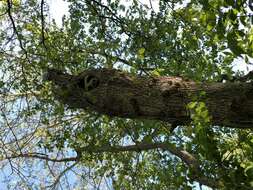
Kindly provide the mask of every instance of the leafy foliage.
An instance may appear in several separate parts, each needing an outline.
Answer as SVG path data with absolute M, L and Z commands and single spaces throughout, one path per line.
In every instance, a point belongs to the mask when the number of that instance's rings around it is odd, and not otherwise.
M 236 75 L 232 69 L 234 60 L 239 57 L 249 64 L 253 56 L 252 2 L 244 0 L 210 0 L 168 1 L 160 0 L 156 6 L 155 0 L 145 4 L 138 1 L 100 0 L 69 0 L 69 16 L 63 16 L 61 27 L 51 20 L 48 2 L 35 0 L 23 1 L 0 1 L 0 71 L 1 124 L 0 143 L 1 169 L 6 172 L 12 171 L 10 176 L 6 178 L 9 189 L 23 188 L 30 189 L 61 188 L 66 189 L 99 187 L 115 189 L 192 189 L 197 183 L 220 189 L 252 189 L 253 183 L 253 136 L 250 130 L 228 129 L 221 126 L 210 126 L 208 111 L 203 100 L 194 100 L 188 106 L 193 118 L 192 126 L 178 126 L 174 131 L 170 130 L 173 126 L 162 122 L 111 118 L 86 111 L 69 109 L 53 99 L 50 83 L 46 83 L 42 80 L 44 71 L 48 68 L 57 68 L 74 74 L 89 68 L 118 68 L 137 75 L 150 76 L 181 76 L 199 82 L 212 82 L 220 80 L 222 73 L 231 76 Z M 180 150 L 186 151 L 198 161 L 198 169 L 193 160 L 185 159 L 186 154 Z M 66 179 L 74 175 L 77 177 L 68 183 Z M 41 179 L 37 176 L 37 172 L 43 175 Z M 46 187 L 41 186 L 45 183 Z

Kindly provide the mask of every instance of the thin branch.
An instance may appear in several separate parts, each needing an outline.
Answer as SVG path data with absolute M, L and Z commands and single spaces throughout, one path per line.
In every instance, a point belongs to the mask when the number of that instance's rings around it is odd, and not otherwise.
M 185 150 L 181 150 L 181 149 L 176 147 L 173 145 L 166 143 L 155 143 L 151 144 L 143 143 L 139 143 L 139 144 L 123 146 L 106 146 L 102 147 L 96 146 L 88 146 L 80 149 L 78 152 L 87 152 L 98 153 L 109 152 L 113 153 L 124 152 L 135 152 L 151 150 L 156 149 L 161 149 L 165 151 L 169 151 L 172 154 L 178 157 L 193 171 L 195 175 L 191 179 L 199 182 L 199 183 L 215 188 L 219 187 L 220 185 L 219 181 L 215 181 L 211 179 L 204 177 L 203 176 L 201 172 L 199 163 L 197 159 L 191 154 Z
M 124 146 L 115 146 L 107 147 L 109 146 L 103 147 L 94 147 L 93 145 L 93 150 L 90 151 L 94 152 L 98 152 L 96 153 L 105 152 L 115 152 L 113 153 L 128 151 L 136 151 L 134 152 L 156 149 L 168 150 L 168 151 L 182 159 L 188 166 L 196 168 L 196 169 L 200 167 L 199 166 L 198 162 L 194 156 L 193 156 L 188 152 L 184 150 L 182 150 L 169 144 L 163 143 L 155 143 L 151 144 L 143 143 L 139 143 L 139 144 Z M 87 148 L 83 148 L 87 150 L 88 150 L 88 146 Z
M 28 96 L 40 95 L 40 92 L 38 91 L 30 91 L 23 93 L 24 92 L 18 93 L 10 93 L 8 94 L 4 93 L 0 93 L 0 98 L 6 97 L 11 98 L 18 98 Z
M 129 36 L 133 33 L 127 30 L 128 28 L 127 24 L 114 12 L 107 6 L 103 4 L 102 3 L 95 0 L 86 0 L 85 2 L 94 9 L 96 9 L 95 5 L 92 5 L 94 4 L 98 5 L 100 7 L 106 11 L 104 12 L 107 12 L 109 16 L 101 14 L 99 14 L 100 10 L 98 11 L 96 11 L 98 17 L 99 17 L 111 20 L 116 24 L 120 26 L 123 31 Z M 93 1 L 93 4 L 92 3 Z
M 22 41 L 21 36 L 18 31 L 15 24 L 14 20 L 11 13 L 12 5 L 11 0 L 7 0 L 7 10 L 9 18 L 10 18 L 14 33 L 16 34 L 18 42 L 19 42 L 19 47 L 20 45 L 21 50 L 23 50 L 26 60 L 29 62 L 30 65 L 31 63 L 28 57 L 28 53 L 24 47 Z M 24 65 L 22 64 L 21 64 L 22 74 L 23 72 L 23 77 L 25 81 L 28 81 L 25 75 L 24 69 Z M 25 85 L 27 85 L 26 83 Z
M 153 1 L 149 0 L 150 6 L 153 11 L 154 11 L 153 4 L 152 6 L 152 2 Z
M 41 0 L 41 6 L 40 4 L 41 12 L 41 31 L 42 39 L 42 43 L 45 49 L 47 49 L 45 42 L 45 30 L 44 32 L 45 28 L 45 24 L 44 15 L 44 11 L 43 6 L 44 8 L 44 0 Z
M 3 159 L 9 159 L 7 160 L 18 158 L 27 158 L 38 159 L 54 162 L 65 162 L 74 161 L 78 161 L 78 157 L 77 156 L 75 157 L 71 157 L 59 159 L 55 158 L 51 158 L 47 155 L 43 155 L 39 153 L 21 153 L 23 154 L 18 154 L 10 156 L 7 156 Z
M 15 140 L 15 144 L 17 145 L 18 149 L 22 155 L 22 149 L 20 145 L 17 137 L 8 119 L 6 115 L 4 110 L 1 109 L 1 114 L 7 126 L 11 132 L 11 133 Z
M 27 53 L 23 45 L 20 35 L 17 30 L 14 20 L 11 13 L 12 4 L 10 0 L 7 0 L 7 9 L 8 15 L 11 21 L 14 32 L 17 36 L 18 42 L 19 40 L 20 47 L 25 53 L 26 55 Z
M 106 11 L 111 14 L 118 22 L 122 24 L 121 22 L 123 21 L 116 15 L 117 14 L 113 12 L 110 8 L 103 4 L 95 0 L 91 0 L 92 2 L 100 6 L 100 7 L 106 9 L 104 10 L 108 10 Z M 87 3 L 91 5 L 91 3 L 90 2 L 86 0 L 86 4 Z
M 0 17 L 3 16 L 8 13 L 7 11 L 1 14 L 0 13 Z
M 54 189 L 56 189 L 56 187 L 60 180 L 63 175 L 65 175 L 65 173 L 72 169 L 78 162 L 76 162 L 71 165 L 65 168 L 57 177 L 55 181 L 52 185 L 48 186 L 49 188 L 53 190 Z

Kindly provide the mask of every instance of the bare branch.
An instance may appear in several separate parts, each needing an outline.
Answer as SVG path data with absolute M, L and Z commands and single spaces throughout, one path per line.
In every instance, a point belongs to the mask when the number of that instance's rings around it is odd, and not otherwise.
M 63 175 L 74 167 L 77 163 L 76 161 L 75 163 L 74 163 L 71 165 L 65 168 L 57 177 L 55 181 L 52 185 L 48 186 L 49 188 L 53 190 L 54 189 L 55 189 L 60 180 Z
M 1 114 L 7 126 L 11 132 L 11 133 L 15 140 L 15 144 L 16 144 L 20 153 L 22 153 L 22 148 L 19 143 L 18 139 L 13 129 L 13 128 L 10 123 L 4 111 L 1 109 Z

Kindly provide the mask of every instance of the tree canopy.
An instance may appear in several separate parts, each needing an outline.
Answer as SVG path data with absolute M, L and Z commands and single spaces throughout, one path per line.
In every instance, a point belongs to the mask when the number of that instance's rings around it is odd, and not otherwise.
M 253 124 L 247 123 L 247 128 L 239 127 L 245 117 L 251 119 L 252 101 L 243 96 L 245 102 L 244 107 L 234 107 L 240 115 L 234 115 L 233 128 L 226 127 L 226 122 L 212 122 L 212 115 L 216 111 L 207 100 L 210 94 L 205 88 L 194 94 L 185 106 L 190 120 L 186 122 L 167 122 L 171 120 L 146 117 L 132 117 L 131 112 L 139 113 L 139 108 L 135 106 L 140 99 L 130 98 L 132 107 L 114 98 L 114 93 L 121 93 L 117 85 L 130 85 L 123 79 L 133 77 L 148 81 L 153 79 L 173 77 L 177 80 L 186 80 L 198 85 L 218 84 L 233 90 L 231 96 L 235 93 L 240 96 L 246 86 L 251 93 L 252 78 L 245 78 L 245 72 L 234 69 L 234 64 L 251 66 L 253 57 L 253 2 L 249 0 L 169 0 L 151 1 L 131 0 L 127 1 L 113 0 L 67 0 L 70 12 L 62 18 L 62 25 L 57 24 L 51 17 L 51 12 L 60 10 L 50 10 L 50 1 L 42 0 L 1 0 L 0 5 L 0 68 L 0 155 L 1 171 L 0 178 L 7 189 L 148 189 L 203 189 L 208 187 L 214 189 L 253 189 L 253 183 Z M 83 109 L 79 106 L 71 106 L 55 96 L 67 97 L 69 92 L 55 88 L 54 81 L 61 85 L 73 80 L 73 76 L 79 76 L 88 71 L 115 71 L 120 69 L 122 78 L 112 77 L 111 72 L 107 72 L 116 87 L 110 91 L 112 107 L 119 104 L 128 112 L 125 118 L 95 109 Z M 99 97 L 89 92 L 90 88 L 84 85 L 89 82 L 92 86 L 108 85 L 88 76 L 74 84 L 85 89 L 86 96 L 93 102 Z M 55 80 L 45 80 L 45 75 L 48 71 L 55 72 Z M 149 89 L 141 84 L 145 84 L 132 82 L 139 89 Z M 155 108 L 164 106 L 154 99 L 152 102 Z M 78 93 L 71 85 L 72 94 Z M 218 108 L 223 109 L 223 101 L 216 101 L 222 105 Z M 60 77 L 64 72 L 64 80 Z M 79 101 L 76 105 L 84 103 Z

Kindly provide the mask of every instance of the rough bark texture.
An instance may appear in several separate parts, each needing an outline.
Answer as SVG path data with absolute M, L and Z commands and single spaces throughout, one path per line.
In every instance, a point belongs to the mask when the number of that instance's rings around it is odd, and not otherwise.
M 55 70 L 49 70 L 44 79 L 51 80 L 54 84 L 54 94 L 57 99 L 71 108 L 81 108 L 95 111 L 101 114 L 126 118 L 135 118 L 160 120 L 176 124 L 188 124 L 191 120 L 186 105 L 191 102 L 199 96 L 201 92 L 207 93 L 202 100 L 206 103 L 213 125 L 243 128 L 253 128 L 253 83 L 247 83 L 238 82 L 230 83 L 198 83 L 177 77 L 144 77 L 132 76 L 124 72 L 112 69 L 86 70 L 75 76 L 71 75 Z

